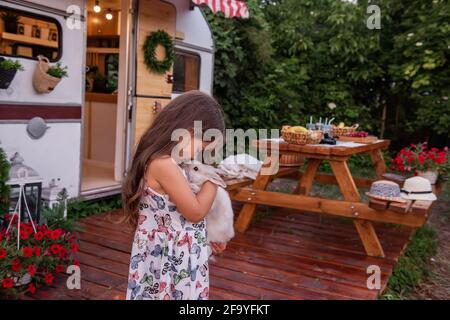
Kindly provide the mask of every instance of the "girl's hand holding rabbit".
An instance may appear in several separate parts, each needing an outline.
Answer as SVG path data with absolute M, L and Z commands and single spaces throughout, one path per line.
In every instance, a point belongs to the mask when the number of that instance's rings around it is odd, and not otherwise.
M 212 251 L 213 254 L 215 255 L 219 254 L 226 249 L 227 243 L 225 243 L 211 242 L 210 244 Z

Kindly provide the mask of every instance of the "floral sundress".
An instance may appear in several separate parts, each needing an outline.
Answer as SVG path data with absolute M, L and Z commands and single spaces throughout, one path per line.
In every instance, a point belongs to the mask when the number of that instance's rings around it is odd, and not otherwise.
M 178 212 L 176 207 L 169 199 L 168 195 L 159 194 L 153 190 L 145 183 L 144 193 L 141 198 L 139 208 L 139 220 L 133 241 L 126 298 L 128 300 L 207 300 L 209 296 L 209 283 L 208 256 L 205 219 L 197 223 L 192 223 L 188 221 Z

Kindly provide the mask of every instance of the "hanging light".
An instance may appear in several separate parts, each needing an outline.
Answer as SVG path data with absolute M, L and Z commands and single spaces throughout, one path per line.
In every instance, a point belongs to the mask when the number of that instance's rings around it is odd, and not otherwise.
M 94 12 L 98 13 L 101 12 L 101 8 L 99 4 L 99 1 L 97 0 L 95 2 L 95 4 L 93 8 Z
M 109 7 L 105 16 L 107 20 L 112 20 L 113 18 L 112 12 L 110 8 Z

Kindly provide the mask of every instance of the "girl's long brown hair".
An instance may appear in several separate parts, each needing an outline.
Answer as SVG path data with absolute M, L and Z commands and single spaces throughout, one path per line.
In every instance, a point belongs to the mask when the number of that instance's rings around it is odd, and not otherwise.
M 142 136 L 136 148 L 131 166 L 124 181 L 122 191 L 124 215 L 125 214 L 124 220 L 133 226 L 137 225 L 139 215 L 138 210 L 139 203 L 143 190 L 143 180 L 146 168 L 148 163 L 156 158 L 167 155 L 170 155 L 172 150 L 179 141 L 171 141 L 172 132 L 176 129 L 190 129 L 194 128 L 194 121 L 202 121 L 202 127 L 203 131 L 213 128 L 224 132 L 225 128 L 222 108 L 215 99 L 208 95 L 199 91 L 190 91 L 177 97 L 161 110 L 150 127 L 145 132 Z

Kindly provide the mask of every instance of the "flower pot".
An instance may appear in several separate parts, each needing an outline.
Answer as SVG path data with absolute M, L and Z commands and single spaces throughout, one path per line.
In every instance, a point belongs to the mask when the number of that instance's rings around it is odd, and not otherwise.
M 21 286 L 26 285 L 30 283 L 32 279 L 29 273 L 27 273 L 20 277 L 19 279 L 15 278 L 15 286 Z
M 418 176 L 425 178 L 429 180 L 431 184 L 435 184 L 437 181 L 438 177 L 438 173 L 439 172 L 435 171 L 427 170 L 429 171 L 421 172 L 423 171 L 418 171 Z
M 0 69 L 0 89 L 8 89 L 11 83 L 14 78 L 17 71 L 18 70 L 5 70 L 1 68 Z M 4 61 L 5 59 L 2 57 L 0 57 L 0 62 Z
M 47 72 L 50 66 L 49 60 L 44 56 L 40 55 L 37 57 L 38 61 L 33 77 L 33 86 L 38 93 L 48 93 L 53 91 L 56 86 L 61 80 L 61 78 L 57 78 L 47 74 Z
M 0 68 L 0 89 L 8 89 L 16 74 L 17 70 L 4 70 Z
M 108 93 L 108 85 L 107 80 L 94 80 L 93 85 L 93 92 L 106 93 Z

